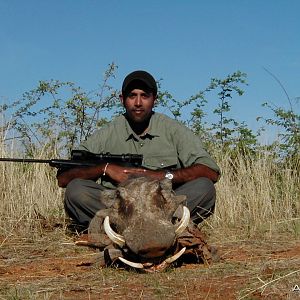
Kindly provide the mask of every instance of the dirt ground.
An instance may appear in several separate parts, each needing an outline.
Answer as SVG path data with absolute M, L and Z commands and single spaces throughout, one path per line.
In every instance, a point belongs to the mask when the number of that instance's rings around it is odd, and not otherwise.
M 178 268 L 171 268 L 161 273 L 145 274 L 126 270 L 110 268 L 100 268 L 95 264 L 90 264 L 98 251 L 88 248 L 75 246 L 72 238 L 57 230 L 45 233 L 38 239 L 10 237 L 0 237 L 0 299 L 130 299 L 265 299 L 300 299 L 300 240 L 238 240 L 212 244 L 217 247 L 220 259 L 209 266 L 201 265 L 184 265 Z

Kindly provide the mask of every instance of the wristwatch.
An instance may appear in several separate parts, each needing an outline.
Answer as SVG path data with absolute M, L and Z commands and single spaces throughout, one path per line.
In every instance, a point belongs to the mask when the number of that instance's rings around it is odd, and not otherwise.
M 167 171 L 165 175 L 165 179 L 166 178 L 170 180 L 171 180 L 175 177 L 174 176 L 171 172 Z

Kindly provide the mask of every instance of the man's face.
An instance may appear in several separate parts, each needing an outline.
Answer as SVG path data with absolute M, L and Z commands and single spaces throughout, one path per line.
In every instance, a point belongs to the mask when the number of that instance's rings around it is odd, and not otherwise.
M 152 93 L 147 93 L 144 91 L 140 89 L 133 89 L 129 94 L 125 100 L 121 95 L 121 101 L 125 108 L 128 116 L 131 120 L 135 122 L 140 123 L 146 120 L 151 116 L 153 107 L 156 99 L 153 95 Z

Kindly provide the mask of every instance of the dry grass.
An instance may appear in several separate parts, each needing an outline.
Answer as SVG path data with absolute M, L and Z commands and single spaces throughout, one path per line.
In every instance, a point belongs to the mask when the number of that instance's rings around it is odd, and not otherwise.
M 0 299 L 182 299 L 292 299 L 300 295 L 292 291 L 294 285 L 300 285 L 299 235 L 300 229 L 300 186 L 299 175 L 289 168 L 283 169 L 279 167 L 266 155 L 254 161 L 245 160 L 241 157 L 232 161 L 226 154 L 217 159 L 223 173 L 221 180 L 217 185 L 217 207 L 214 216 L 204 222 L 203 229 L 208 231 L 211 243 L 216 245 L 221 255 L 221 261 L 208 268 L 200 265 L 171 270 L 161 274 L 141 274 L 119 270 L 88 267 L 80 263 L 93 254 L 91 249 L 80 249 L 70 245 L 72 239 L 66 235 L 64 229 L 63 190 L 57 187 L 55 176 L 55 170 L 47 165 L 39 164 L 0 163 Z M 13 156 L 0 147 L 0 156 Z M 50 156 L 42 151 L 35 156 L 44 158 Z
M 28 164 L 5 162 L 1 162 L 0 167 L 0 178 L 1 182 L 0 191 L 0 236 L 7 238 L 13 235 L 29 236 L 33 237 L 35 233 L 39 233 L 46 222 L 63 222 L 64 218 L 63 203 L 63 191 L 57 187 L 55 176 L 55 170 L 44 164 Z M 5 153 L 0 151 L 1 155 L 6 157 Z
M 270 237 L 274 234 L 283 233 L 298 237 L 300 232 L 300 184 L 299 173 L 293 171 L 289 168 L 281 169 L 267 156 L 262 156 L 258 159 L 252 161 L 239 157 L 232 161 L 229 156 L 223 155 L 217 159 L 223 174 L 217 185 L 217 205 L 215 215 L 203 225 L 222 238 L 238 236 L 243 239 L 259 235 Z M 56 170 L 44 164 L 33 164 L 9 163 L 0 162 L 0 178 L 1 182 L 0 191 L 0 235 L 5 238 L 14 234 L 23 235 L 32 234 L 41 230 L 41 224 L 57 222 L 63 224 L 64 217 L 63 202 L 63 189 L 58 188 L 55 177 Z M 49 157 L 44 151 L 40 151 L 35 157 Z M 0 145 L 0 153 L 2 157 L 11 155 L 3 150 Z
M 283 169 L 276 164 L 270 157 L 266 155 L 252 161 L 239 157 L 233 162 L 230 158 L 225 155 L 219 161 L 223 175 L 217 185 L 217 206 L 216 213 L 210 224 L 215 231 L 220 231 L 222 236 L 226 237 L 232 230 L 241 237 L 246 238 L 260 235 L 269 237 L 276 236 L 280 233 L 288 233 L 295 237 L 299 236 L 300 230 L 300 183 L 299 172 L 294 172 L 289 168 Z
M 29 239 L 11 239 L 2 247 L 0 265 L 0 299 L 22 300 L 27 299 L 147 299 L 277 299 L 296 299 L 300 294 L 292 291 L 293 287 L 300 282 L 300 260 L 299 256 L 300 244 L 293 241 L 286 243 L 255 240 L 228 242 L 219 242 L 217 245 L 222 259 L 209 267 L 202 265 L 187 265 L 180 268 L 170 269 L 163 273 L 143 274 L 131 271 L 109 268 L 100 269 L 93 265 L 86 264 L 94 254 L 94 250 L 70 245 L 70 239 L 64 235 L 62 228 L 43 233 L 47 233 L 33 241 Z

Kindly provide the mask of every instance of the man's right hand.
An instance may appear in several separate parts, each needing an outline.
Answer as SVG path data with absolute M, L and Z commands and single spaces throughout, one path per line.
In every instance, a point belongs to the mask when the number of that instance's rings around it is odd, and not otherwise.
M 105 174 L 108 176 L 117 183 L 120 183 L 126 181 L 132 174 L 140 175 L 144 174 L 146 171 L 146 169 L 140 168 L 124 167 L 114 164 L 108 164 L 107 168 L 106 169 Z
M 92 180 L 96 180 L 102 176 L 105 170 L 105 175 L 117 183 L 117 184 L 125 181 L 131 176 L 135 174 L 140 175 L 144 174 L 145 176 L 146 169 L 140 168 L 124 167 L 114 164 L 107 164 L 109 165 L 104 164 L 90 167 L 78 168 L 74 168 L 69 170 L 62 173 L 57 176 L 58 184 L 61 187 L 66 187 L 69 182 L 74 179 L 77 178 Z M 105 168 L 106 165 L 106 170 Z

